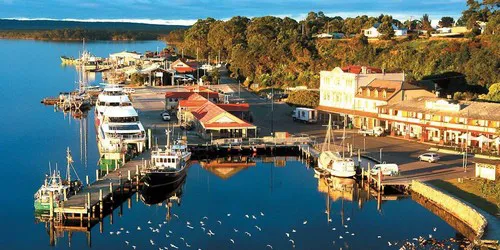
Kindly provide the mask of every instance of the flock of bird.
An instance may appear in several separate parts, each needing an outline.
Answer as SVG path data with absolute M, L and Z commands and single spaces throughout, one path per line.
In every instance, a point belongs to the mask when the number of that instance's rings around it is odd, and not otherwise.
M 261 211 L 259 215 L 245 214 L 241 216 L 250 223 L 239 223 L 240 228 L 232 228 L 228 234 L 228 228 L 221 225 L 226 224 L 230 225 L 230 221 L 219 218 L 210 220 L 206 215 L 197 222 L 186 220 L 181 220 L 177 214 L 173 214 L 180 224 L 186 227 L 189 231 L 197 231 L 203 235 L 210 238 L 218 235 L 217 242 L 217 248 L 222 249 L 231 248 L 232 245 L 234 249 L 243 248 L 248 248 L 247 242 L 242 237 L 250 239 L 253 237 L 258 237 L 259 233 L 268 235 L 270 234 L 277 235 L 275 238 L 279 240 L 280 234 L 271 229 L 266 232 L 259 224 L 266 215 Z M 202 249 L 206 246 L 193 247 L 189 239 L 194 237 L 198 241 L 200 236 L 186 233 L 177 227 L 179 233 L 174 232 L 172 228 L 167 225 L 167 220 L 160 223 L 155 223 L 148 220 L 146 225 L 138 226 L 133 230 L 127 230 L 123 228 L 115 232 L 109 232 L 109 234 L 124 238 L 124 244 L 134 249 L 140 248 L 164 250 L 173 249 Z M 432 234 L 428 234 L 428 238 L 420 237 L 397 242 L 398 241 L 387 241 L 387 247 L 401 250 L 422 248 L 423 247 L 431 249 L 441 249 L 446 248 L 451 249 L 452 244 L 456 243 L 452 238 L 448 241 L 438 241 L 433 238 Z M 311 231 L 307 227 L 308 221 L 304 220 L 295 227 L 290 229 L 281 236 L 286 243 L 281 242 L 277 243 L 280 249 L 287 245 L 291 248 L 296 248 L 296 242 L 300 232 Z M 338 234 L 334 237 L 332 235 L 332 247 L 349 248 L 347 237 L 353 238 L 357 235 L 353 232 L 349 231 L 349 224 L 345 224 L 338 228 L 332 226 L 331 230 Z M 120 234 L 132 234 L 136 231 L 144 231 L 152 233 L 148 243 L 145 244 L 149 247 L 144 247 L 143 238 L 134 242 L 131 238 L 122 236 Z M 274 249 L 273 244 L 262 242 L 262 249 Z M 227 238 L 227 247 L 222 247 L 221 238 Z M 382 235 L 377 235 L 375 240 L 384 241 Z M 225 217 L 234 216 L 228 212 Z M 347 217 L 346 222 L 351 221 L 351 218 Z M 437 232 L 437 228 L 433 228 L 433 232 Z

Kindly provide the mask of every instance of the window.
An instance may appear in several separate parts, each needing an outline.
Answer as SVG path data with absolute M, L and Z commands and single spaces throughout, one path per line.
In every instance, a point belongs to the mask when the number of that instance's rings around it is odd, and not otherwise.
M 386 90 L 383 90 L 383 98 L 386 98 L 387 97 L 387 93 Z
M 378 93 L 379 95 L 378 90 L 375 90 L 374 96 L 377 97 L 378 97 Z
M 359 88 L 358 90 L 358 94 L 360 94 L 361 96 L 362 92 L 362 88 Z

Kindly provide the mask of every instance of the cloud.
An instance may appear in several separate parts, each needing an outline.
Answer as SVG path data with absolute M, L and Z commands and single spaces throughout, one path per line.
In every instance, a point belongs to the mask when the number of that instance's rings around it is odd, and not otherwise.
M 192 20 L 188 19 L 186 20 L 180 19 L 176 20 L 154 19 L 93 19 L 95 18 L 87 19 L 63 18 L 64 19 L 46 18 L 35 18 L 17 17 L 12 18 L 2 18 L 4 19 L 11 20 L 30 21 L 34 20 L 57 21 L 64 21 L 87 22 L 106 22 L 129 23 L 140 23 L 144 24 L 167 25 L 191 25 L 197 21 L 193 19 Z

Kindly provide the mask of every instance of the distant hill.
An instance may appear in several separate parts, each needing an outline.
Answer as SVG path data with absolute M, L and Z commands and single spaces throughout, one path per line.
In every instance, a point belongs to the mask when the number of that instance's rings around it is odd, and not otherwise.
M 163 25 L 136 23 L 114 22 L 94 22 L 72 21 L 42 20 L 16 20 L 0 19 L 0 38 L 9 39 L 23 39 L 46 40 L 80 40 L 84 39 L 91 40 L 153 40 L 158 39 L 163 35 L 168 34 L 170 31 L 189 28 L 189 26 L 175 25 Z
M 189 26 L 175 25 L 161 25 L 151 24 L 135 23 L 113 22 L 93 22 L 71 21 L 45 20 L 20 20 L 0 19 L 0 30 L 45 30 L 68 29 L 74 29 L 78 28 L 82 29 L 101 30 L 109 30 L 148 31 L 168 32 L 177 29 L 184 29 L 189 28 Z

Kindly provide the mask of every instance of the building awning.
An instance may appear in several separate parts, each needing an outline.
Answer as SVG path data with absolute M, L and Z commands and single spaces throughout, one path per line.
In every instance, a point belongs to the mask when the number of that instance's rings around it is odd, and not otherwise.
M 316 108 L 316 109 L 320 111 L 331 113 L 344 114 L 350 115 L 363 117 L 378 118 L 378 114 L 364 111 L 355 110 L 338 108 L 333 107 L 321 106 L 321 105 Z

